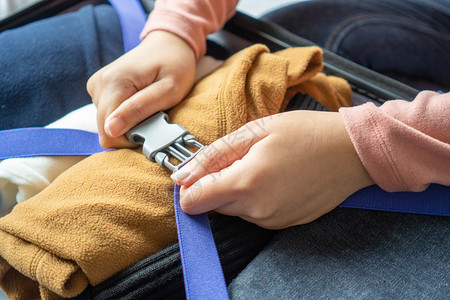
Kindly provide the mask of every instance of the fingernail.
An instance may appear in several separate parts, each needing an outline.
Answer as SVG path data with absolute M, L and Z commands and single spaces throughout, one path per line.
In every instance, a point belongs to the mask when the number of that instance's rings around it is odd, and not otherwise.
M 106 121 L 105 126 L 105 132 L 111 137 L 116 137 L 120 135 L 121 135 L 122 131 L 125 127 L 125 123 L 123 119 L 119 116 L 115 117 Z
M 172 180 L 180 185 L 184 185 L 182 184 L 185 183 L 187 178 L 189 177 L 190 173 L 185 171 L 181 170 L 172 174 L 171 177 Z

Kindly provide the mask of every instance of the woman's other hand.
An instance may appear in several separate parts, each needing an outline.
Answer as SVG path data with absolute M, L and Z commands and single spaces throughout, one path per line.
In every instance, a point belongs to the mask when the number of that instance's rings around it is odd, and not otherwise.
M 351 142 L 339 113 L 329 112 L 294 111 L 260 119 L 249 123 L 237 131 L 218 140 L 204 149 L 190 162 L 172 176 L 175 182 L 181 185 L 181 207 L 187 214 L 196 214 L 214 210 L 220 213 L 237 216 L 266 228 L 277 229 L 310 222 L 332 210 L 352 194 L 358 190 L 374 183 L 363 166 Z

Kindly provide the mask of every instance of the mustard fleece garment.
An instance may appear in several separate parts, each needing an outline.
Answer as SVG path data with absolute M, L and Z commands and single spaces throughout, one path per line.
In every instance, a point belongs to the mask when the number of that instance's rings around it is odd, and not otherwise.
M 17 205 L 11 213 L 0 219 L 0 286 L 11 299 L 57 299 L 76 296 L 84 290 L 88 284 L 96 285 L 118 272 L 176 242 L 177 238 L 173 207 L 173 183 L 169 177 L 171 172 L 143 157 L 140 149 L 123 149 L 96 154 L 86 158 L 63 173 L 44 190 L 27 201 Z M 293 48 L 272 54 L 264 45 L 255 45 L 241 51 L 230 58 L 217 70 L 199 81 L 184 100 L 169 112 L 171 122 L 180 124 L 186 128 L 204 144 L 209 144 L 219 138 L 236 130 L 249 121 L 277 113 L 284 109 L 293 95 L 298 92 L 308 93 L 332 110 L 351 105 L 351 89 L 344 80 L 321 74 L 322 64 L 322 52 L 318 47 Z

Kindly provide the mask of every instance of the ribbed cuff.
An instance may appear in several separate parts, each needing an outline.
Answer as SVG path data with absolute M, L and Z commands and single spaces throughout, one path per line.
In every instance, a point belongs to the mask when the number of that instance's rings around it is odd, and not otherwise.
M 168 10 L 163 10 L 159 9 L 152 12 L 140 36 L 142 39 L 152 31 L 160 30 L 169 32 L 176 35 L 188 43 L 193 50 L 197 59 L 206 53 L 206 38 L 200 29 L 197 28 L 190 20 Z
M 381 111 L 372 103 L 367 103 L 359 106 L 347 108 L 340 108 L 339 111 L 343 119 L 345 127 L 360 159 L 365 168 L 375 183 L 385 190 L 390 192 L 402 190 L 407 190 L 407 185 L 404 183 L 396 166 L 395 158 L 388 143 L 389 139 L 389 130 L 385 129 L 390 126 L 388 118 L 383 118 Z M 384 123 L 381 128 L 380 121 Z

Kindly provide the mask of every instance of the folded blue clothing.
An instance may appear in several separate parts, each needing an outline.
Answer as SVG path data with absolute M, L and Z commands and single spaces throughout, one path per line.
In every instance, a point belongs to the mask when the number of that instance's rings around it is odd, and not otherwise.
M 123 54 L 123 46 L 122 35 L 119 21 L 115 12 L 111 6 L 105 4 L 94 6 L 90 5 L 82 8 L 77 11 L 34 22 L 19 28 L 5 31 L 0 34 L 0 130 L 12 128 L 31 126 L 43 126 L 59 118 L 75 109 L 92 101 L 86 90 L 86 83 L 90 76 L 100 68 Z

